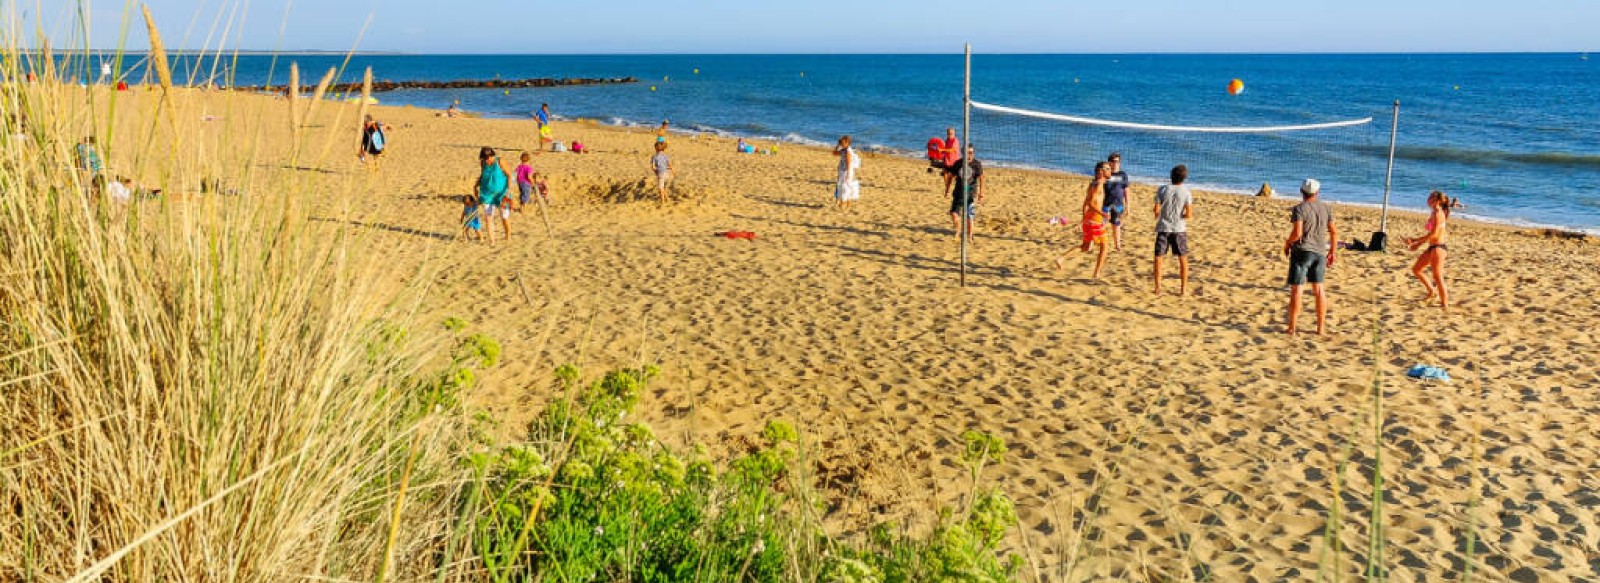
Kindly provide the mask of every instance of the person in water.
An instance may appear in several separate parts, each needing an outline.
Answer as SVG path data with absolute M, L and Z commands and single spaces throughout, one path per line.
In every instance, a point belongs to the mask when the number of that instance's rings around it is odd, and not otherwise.
M 1449 292 L 1444 278 L 1446 257 L 1448 252 L 1446 242 L 1448 222 L 1452 208 L 1459 205 L 1458 200 L 1450 199 L 1444 192 L 1435 190 L 1430 192 L 1427 202 L 1430 209 L 1430 217 L 1425 226 L 1425 234 L 1419 237 L 1408 238 L 1404 241 L 1413 252 L 1426 244 L 1426 248 L 1411 267 L 1411 271 L 1424 288 L 1427 295 L 1422 299 L 1425 303 L 1438 296 L 1441 309 L 1449 311 Z M 1423 272 L 1432 269 L 1432 282 Z

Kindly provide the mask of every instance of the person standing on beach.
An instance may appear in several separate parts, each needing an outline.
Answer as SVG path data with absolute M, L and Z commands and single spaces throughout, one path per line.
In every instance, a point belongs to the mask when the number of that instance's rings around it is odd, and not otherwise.
M 1098 254 L 1092 278 L 1098 281 L 1107 255 L 1106 230 L 1104 207 L 1104 186 L 1109 177 L 1109 165 L 1105 162 L 1098 162 L 1095 167 L 1094 177 L 1089 184 L 1081 207 L 1082 217 L 1081 227 L 1082 231 L 1082 241 L 1079 247 L 1071 248 L 1055 259 L 1055 267 L 1058 271 L 1064 268 L 1066 258 L 1075 251 L 1087 253 L 1092 245 L 1099 245 Z
M 480 203 L 479 213 L 483 219 L 483 226 L 488 236 L 488 240 L 492 245 L 494 238 L 491 227 L 495 218 L 499 218 L 502 225 L 502 238 L 509 240 L 510 233 L 509 226 L 510 209 L 505 200 L 505 196 L 509 188 L 509 177 L 494 149 L 490 147 L 483 147 L 480 151 L 480 174 L 474 186 Z
M 1131 201 L 1127 195 L 1130 182 L 1128 175 L 1122 170 L 1122 162 L 1120 153 L 1114 152 L 1107 157 L 1107 162 L 1110 168 L 1110 175 L 1104 187 L 1105 191 L 1105 211 L 1110 227 L 1115 250 L 1120 251 L 1122 247 L 1122 222 L 1127 209 L 1131 207 Z
M 1308 283 L 1316 300 L 1317 334 L 1326 335 L 1326 296 L 1323 284 L 1327 267 L 1332 267 L 1335 257 L 1335 247 L 1333 243 L 1339 241 L 1330 206 L 1319 199 L 1321 183 L 1308 177 L 1299 189 L 1304 201 L 1291 209 L 1292 229 L 1284 244 L 1283 252 L 1289 259 L 1289 270 L 1287 280 L 1291 295 L 1288 310 L 1286 334 L 1296 335 L 1302 287 Z
M 1186 220 L 1192 217 L 1192 195 L 1185 182 L 1188 175 L 1187 166 L 1180 164 L 1172 169 L 1170 174 L 1171 184 L 1158 189 L 1154 201 L 1153 213 L 1156 221 L 1156 234 L 1153 277 L 1154 281 L 1153 293 L 1159 295 L 1161 290 L 1163 256 L 1170 250 L 1178 259 L 1180 271 L 1180 296 L 1187 296 L 1188 254 Z
M 656 178 L 659 199 L 659 203 L 664 205 L 667 200 L 667 188 L 673 173 L 673 167 L 666 151 L 668 144 L 664 141 L 659 141 L 654 145 L 655 153 L 650 160 L 650 166 Z
M 553 130 L 551 126 L 551 115 L 548 103 L 542 103 L 540 109 L 534 112 L 534 116 L 537 124 L 538 135 L 542 147 L 537 150 L 542 150 L 543 144 L 553 142 Z
M 946 136 L 940 144 L 939 152 L 941 168 L 944 172 L 944 192 L 950 192 L 954 176 L 951 172 L 952 165 L 961 158 L 960 142 L 953 127 L 948 127 Z
M 848 135 L 844 135 L 838 141 L 834 154 L 840 158 L 835 194 L 839 210 L 848 211 L 852 202 L 858 200 L 860 196 L 860 184 L 858 174 L 861 162 L 859 156 L 851 146 L 852 138 Z
M 544 193 L 539 193 L 536 184 L 535 178 L 537 174 L 531 165 L 531 156 L 529 152 L 523 152 L 520 156 L 520 163 L 515 169 L 515 178 L 519 191 L 519 207 L 528 205 L 533 200 L 532 196 L 536 193 L 543 197 Z M 543 204 L 548 204 L 548 199 L 544 198 Z
M 372 169 L 377 170 L 380 158 L 386 148 L 386 137 L 382 123 L 375 121 L 370 114 L 365 116 L 363 126 L 361 148 L 359 159 L 363 162 L 367 162 L 368 156 L 372 157 Z
M 1450 199 L 1444 192 L 1435 190 L 1430 192 L 1427 203 L 1431 210 L 1430 217 L 1425 226 L 1426 233 L 1422 236 L 1405 240 L 1410 250 L 1415 250 L 1426 243 L 1427 247 L 1414 263 L 1411 269 L 1412 274 L 1416 277 L 1426 290 L 1425 303 L 1433 299 L 1435 295 L 1439 296 L 1441 309 L 1449 311 L 1449 293 L 1444 278 L 1444 264 L 1447 254 L 1447 247 L 1445 242 L 1450 209 L 1458 204 L 1457 200 Z M 1424 271 L 1431 268 L 1433 272 L 1432 282 L 1424 275 Z
M 953 222 L 953 233 L 962 234 L 961 216 L 964 212 L 968 220 L 964 234 L 970 242 L 972 235 L 972 224 L 975 220 L 976 204 L 983 201 L 984 193 L 984 173 L 982 163 L 975 157 L 975 148 L 969 145 L 966 154 L 966 162 L 959 158 L 947 164 L 944 171 L 947 182 L 953 183 L 953 189 L 949 190 L 951 198 L 950 214 Z

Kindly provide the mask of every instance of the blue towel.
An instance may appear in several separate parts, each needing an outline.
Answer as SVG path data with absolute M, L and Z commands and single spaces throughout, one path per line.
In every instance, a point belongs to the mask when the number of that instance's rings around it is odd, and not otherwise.
M 1412 378 L 1427 380 L 1437 380 L 1449 382 L 1451 379 L 1447 371 L 1440 367 L 1418 364 L 1412 367 L 1408 370 L 1407 375 Z

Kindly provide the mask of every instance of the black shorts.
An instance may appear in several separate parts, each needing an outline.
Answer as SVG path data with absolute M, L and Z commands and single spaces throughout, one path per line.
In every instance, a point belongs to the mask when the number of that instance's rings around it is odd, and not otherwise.
M 1296 286 L 1306 284 L 1321 284 L 1324 280 L 1327 262 L 1325 255 L 1297 249 L 1291 252 L 1287 285 Z
M 1167 254 L 1170 249 L 1173 255 L 1184 257 L 1188 255 L 1187 236 L 1185 232 L 1168 233 L 1162 232 L 1156 233 L 1155 250 L 1155 256 L 1160 257 Z
M 952 197 L 949 213 L 958 216 L 963 212 L 961 201 L 959 197 Z M 965 209 L 967 218 L 975 218 L 976 210 L 976 204 L 975 200 L 969 200 Z

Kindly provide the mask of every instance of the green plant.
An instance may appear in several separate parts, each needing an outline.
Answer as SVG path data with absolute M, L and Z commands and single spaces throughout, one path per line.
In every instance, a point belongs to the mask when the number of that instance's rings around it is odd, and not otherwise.
M 466 462 L 474 478 L 461 513 L 470 523 L 472 547 L 491 581 L 633 580 L 650 582 L 755 580 L 760 582 L 801 580 L 895 582 L 946 580 L 1002 581 L 1014 579 L 1021 561 L 996 551 L 1017 520 L 1011 500 L 996 488 L 979 488 L 966 511 L 947 510 L 935 529 L 921 538 L 891 534 L 886 528 L 874 530 L 871 544 L 859 546 L 829 537 L 814 518 L 815 497 L 804 477 L 801 431 L 791 423 L 774 420 L 762 427 L 760 444 L 728 460 L 722 472 L 701 446 L 678 452 L 662 444 L 647 425 L 627 421 L 644 389 L 660 372 L 653 367 L 612 371 L 585 385 L 577 368 L 565 365 L 556 371 L 554 387 L 574 397 L 553 399 L 529 426 L 527 442 L 469 456 Z M 1005 447 L 1002 440 L 986 435 L 981 459 L 997 463 Z

